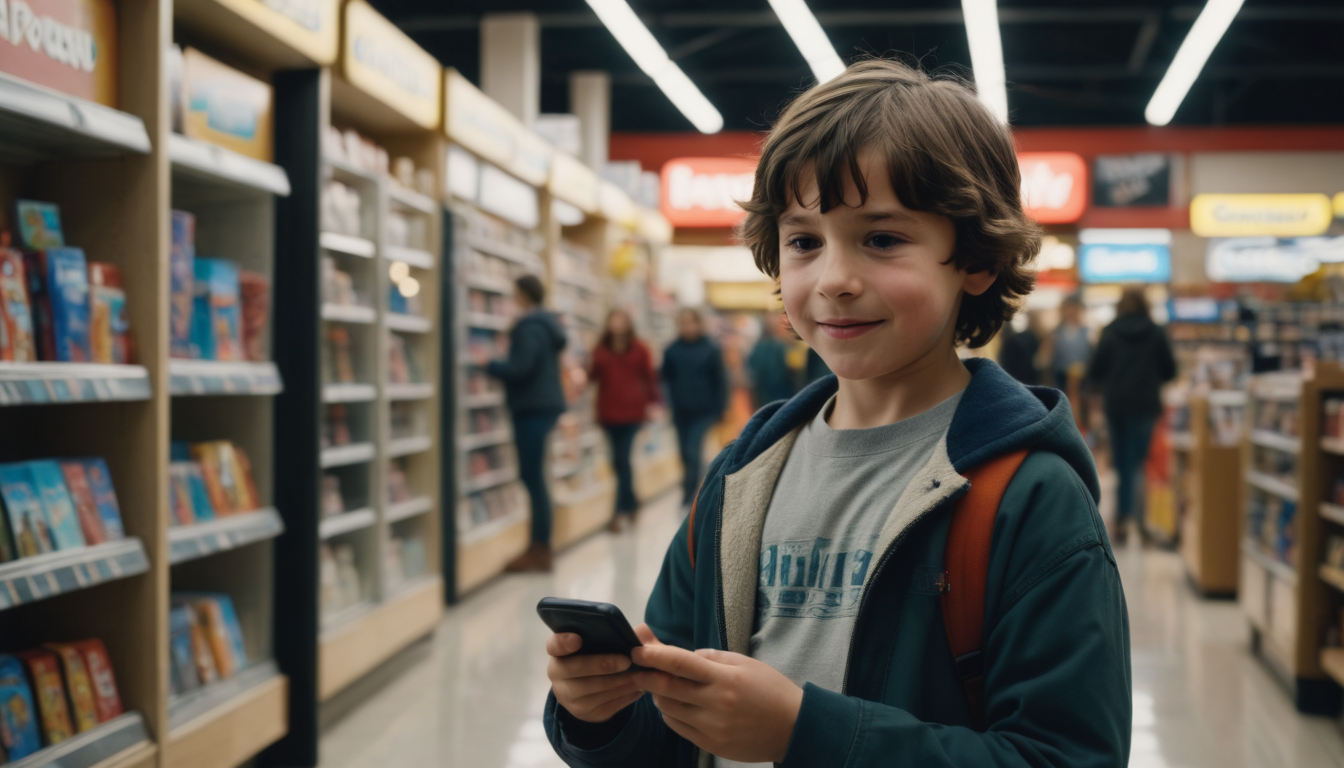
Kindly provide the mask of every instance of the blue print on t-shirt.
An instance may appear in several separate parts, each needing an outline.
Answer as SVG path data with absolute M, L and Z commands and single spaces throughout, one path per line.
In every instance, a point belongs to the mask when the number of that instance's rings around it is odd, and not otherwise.
M 865 541 L 863 546 L 852 546 L 849 542 L 837 543 L 828 538 L 818 537 L 814 539 L 768 543 L 762 547 L 757 598 L 758 624 L 771 617 L 808 618 L 829 619 L 855 616 L 862 588 L 867 577 L 872 559 L 872 541 Z

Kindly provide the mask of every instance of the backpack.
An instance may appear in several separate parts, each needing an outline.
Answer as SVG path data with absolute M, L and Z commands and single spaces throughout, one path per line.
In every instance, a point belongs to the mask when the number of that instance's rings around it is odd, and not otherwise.
M 986 589 L 990 552 L 997 511 L 1008 486 L 1028 454 L 1025 449 L 994 458 L 968 471 L 969 489 L 955 504 L 945 547 L 945 571 L 939 584 L 944 624 L 957 675 L 965 690 L 975 731 L 983 731 L 987 727 L 984 694 L 985 665 L 982 648 L 983 644 Z M 691 567 L 695 567 L 694 529 L 696 505 L 693 501 L 689 520 L 688 545 Z

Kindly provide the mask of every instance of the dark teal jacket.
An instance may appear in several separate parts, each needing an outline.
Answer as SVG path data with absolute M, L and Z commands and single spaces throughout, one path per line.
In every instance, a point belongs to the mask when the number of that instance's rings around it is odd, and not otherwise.
M 989 360 L 968 360 L 973 375 L 942 445 L 913 479 L 891 517 L 906 520 L 887 542 L 862 596 L 851 647 L 831 649 L 848 657 L 845 687 L 840 694 L 808 684 L 783 766 L 805 768 L 908 766 L 912 768 L 1066 767 L 1122 768 L 1128 764 L 1132 713 L 1128 622 L 1120 579 L 1096 505 L 1099 489 L 1093 460 L 1075 427 L 1067 401 L 1056 389 L 1022 387 Z M 798 428 L 807 423 L 836 389 L 836 379 L 827 376 L 786 403 L 772 404 L 755 415 L 738 439 L 715 459 L 697 498 L 692 566 L 686 523 L 673 540 L 647 608 L 646 620 L 661 641 L 687 648 L 714 648 L 743 652 L 751 634 L 759 554 L 760 494 L 767 498 Z M 962 474 L 993 457 L 1023 448 L 1030 453 L 1007 489 L 996 520 L 988 574 L 983 659 L 988 730 L 976 732 L 946 637 L 938 588 L 952 504 L 969 486 Z M 552 694 L 545 705 L 545 725 L 557 753 L 571 766 L 697 768 L 708 758 L 666 727 L 648 695 L 601 726 L 578 722 L 559 707 Z

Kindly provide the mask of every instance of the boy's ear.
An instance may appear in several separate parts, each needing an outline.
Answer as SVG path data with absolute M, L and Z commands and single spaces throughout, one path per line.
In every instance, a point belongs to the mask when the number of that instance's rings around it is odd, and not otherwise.
M 998 271 L 984 270 L 979 272 L 967 273 L 963 283 L 963 290 L 968 294 L 975 296 L 979 296 L 986 292 L 993 284 L 997 278 Z

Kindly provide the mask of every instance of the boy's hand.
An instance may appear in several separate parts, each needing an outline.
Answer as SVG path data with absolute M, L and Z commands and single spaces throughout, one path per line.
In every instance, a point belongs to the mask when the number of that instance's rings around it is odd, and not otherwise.
M 631 661 L 627 656 L 615 654 L 573 655 L 581 648 L 582 640 L 576 633 L 555 633 L 547 641 L 546 649 L 550 657 L 547 673 L 558 702 L 572 715 L 580 720 L 592 723 L 606 722 L 621 710 L 643 696 L 644 692 L 634 681 L 630 671 Z
M 803 690 L 771 666 L 741 654 L 705 649 L 693 652 L 661 644 L 645 624 L 635 629 L 645 646 L 633 650 L 634 662 L 647 669 L 634 672 L 634 678 L 641 688 L 653 694 L 653 701 L 672 730 L 715 756 L 743 762 L 781 762 L 785 757 L 803 697 Z

